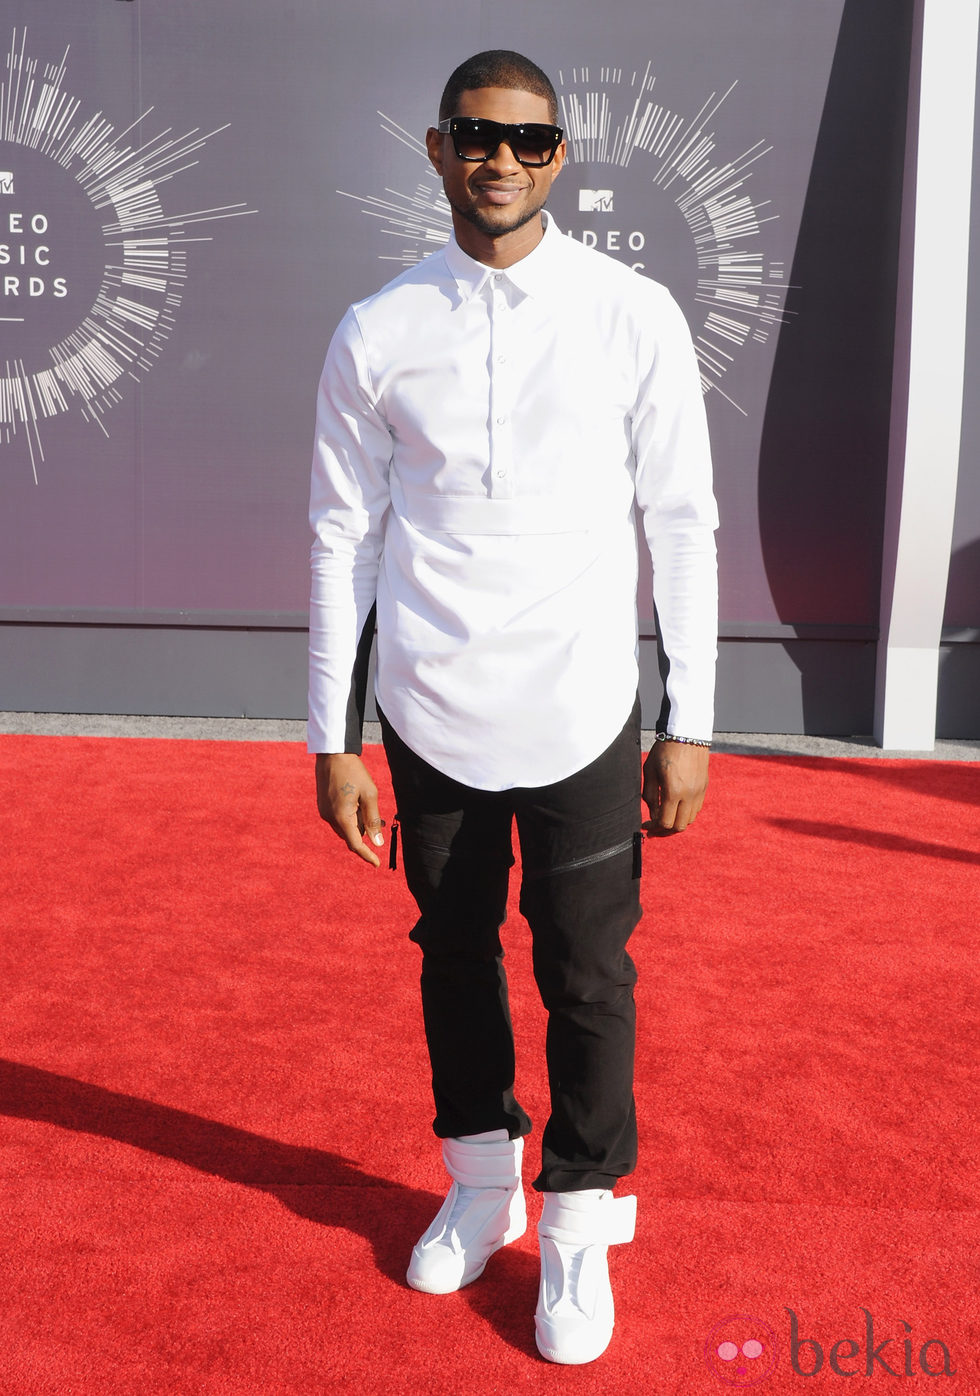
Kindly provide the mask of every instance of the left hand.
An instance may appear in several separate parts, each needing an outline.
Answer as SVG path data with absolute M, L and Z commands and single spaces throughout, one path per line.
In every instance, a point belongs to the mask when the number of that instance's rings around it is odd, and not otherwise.
M 648 837 L 662 836 L 683 831 L 693 822 L 703 805 L 708 782 L 709 748 L 685 743 L 656 741 L 644 762 L 642 796 L 650 811 L 651 818 L 642 825 Z

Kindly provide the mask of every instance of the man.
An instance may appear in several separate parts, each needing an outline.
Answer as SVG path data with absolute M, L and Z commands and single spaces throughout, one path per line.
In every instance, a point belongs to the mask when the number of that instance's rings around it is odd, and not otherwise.
M 613 1185 L 635 1167 L 633 964 L 625 945 L 639 918 L 640 779 L 634 502 L 639 505 L 654 561 L 664 706 L 642 784 L 650 835 L 682 831 L 699 813 L 707 784 L 716 628 L 713 500 L 704 409 L 689 331 L 665 288 L 561 235 L 543 206 L 567 154 L 552 84 L 521 54 L 493 50 L 468 60 L 451 75 L 426 146 L 453 213 L 450 244 L 347 312 L 331 343 L 321 383 L 311 499 L 313 546 L 310 730 L 320 813 L 358 857 L 377 867 L 383 838 L 376 790 L 359 757 L 367 654 L 377 621 L 377 695 L 409 886 L 419 906 L 423 1010 L 437 1112 L 434 1125 L 452 1183 L 444 1205 L 414 1249 L 406 1278 L 419 1291 L 446 1294 L 478 1278 L 491 1254 L 526 1229 L 520 1152 L 531 1123 L 514 1096 L 514 1055 L 500 940 L 515 819 L 522 853 L 521 909 L 532 929 L 534 974 L 549 1015 L 547 1053 L 552 1112 L 542 1139 L 541 1287 L 535 1320 L 538 1349 L 556 1363 L 590 1362 L 609 1345 L 614 1315 L 605 1248 L 632 1239 L 635 1198 L 614 1198 Z

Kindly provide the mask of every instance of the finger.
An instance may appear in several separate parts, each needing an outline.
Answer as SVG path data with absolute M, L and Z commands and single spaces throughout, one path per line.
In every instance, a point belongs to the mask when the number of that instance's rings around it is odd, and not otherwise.
M 653 821 L 662 829 L 668 831 L 678 831 L 678 824 L 680 801 L 675 797 L 671 797 L 663 793 L 660 805 Z
M 645 833 L 647 838 L 658 838 L 669 837 L 673 835 L 675 830 L 663 828 L 653 820 L 643 822 L 641 827 Z
M 683 814 L 685 822 L 685 827 L 690 827 L 695 821 L 702 809 L 705 801 L 706 790 L 702 787 L 693 789 L 689 795 L 683 799 Z
M 374 867 L 380 867 L 380 860 L 369 845 L 364 842 L 358 829 L 356 819 L 351 815 L 329 821 L 336 832 L 346 844 L 351 851 Z
M 385 822 L 381 819 L 376 789 L 362 793 L 360 804 L 360 815 L 364 830 L 371 842 L 377 847 L 383 847 L 385 841 L 382 832 Z
M 663 832 L 682 833 L 693 824 L 703 804 L 703 798 L 692 798 L 679 797 L 671 799 L 667 799 L 659 812 L 658 818 L 654 821 Z

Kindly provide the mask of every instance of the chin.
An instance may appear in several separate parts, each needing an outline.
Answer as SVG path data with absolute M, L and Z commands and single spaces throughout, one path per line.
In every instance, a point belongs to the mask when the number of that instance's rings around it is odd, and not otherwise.
M 471 208 L 463 213 L 466 220 L 480 232 L 491 237 L 498 237 L 519 229 L 534 219 L 540 212 L 540 208 L 534 207 L 517 211 L 509 209 L 501 210 L 498 216 L 494 216 L 492 212 L 482 209 Z

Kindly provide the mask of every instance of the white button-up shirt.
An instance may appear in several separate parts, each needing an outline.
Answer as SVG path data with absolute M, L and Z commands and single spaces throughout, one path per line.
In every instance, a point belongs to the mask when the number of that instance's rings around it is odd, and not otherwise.
M 525 259 L 499 272 L 468 257 L 454 241 L 349 310 L 331 341 L 320 385 L 311 496 L 312 550 L 309 749 L 318 753 L 360 750 L 347 721 L 356 655 L 377 602 L 377 701 L 399 735 L 421 758 L 466 785 L 489 790 L 548 784 L 580 770 L 607 747 L 629 716 L 638 684 L 636 502 L 653 556 L 658 631 L 667 662 L 667 730 L 696 739 L 711 736 L 716 636 L 715 509 L 705 415 L 696 360 L 685 319 L 665 288 L 561 234 L 547 214 L 544 238 Z

